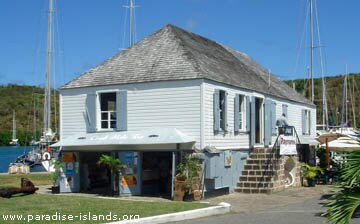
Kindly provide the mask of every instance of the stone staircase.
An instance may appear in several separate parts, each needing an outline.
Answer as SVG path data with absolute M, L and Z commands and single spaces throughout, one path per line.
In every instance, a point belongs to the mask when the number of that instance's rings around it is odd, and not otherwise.
M 277 150 L 273 150 L 272 148 L 256 148 L 251 151 L 249 158 L 247 160 L 236 187 L 234 191 L 245 193 L 270 193 L 284 189 L 284 185 L 281 181 L 283 177 L 283 164 L 281 160 Z

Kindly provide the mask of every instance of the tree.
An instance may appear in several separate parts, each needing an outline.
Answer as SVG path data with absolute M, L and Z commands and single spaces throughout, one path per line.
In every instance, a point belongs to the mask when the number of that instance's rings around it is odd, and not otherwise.
M 344 156 L 345 162 L 340 170 L 340 180 L 339 191 L 329 198 L 330 202 L 326 205 L 330 207 L 325 214 L 328 218 L 328 223 L 346 224 L 350 223 L 352 218 L 356 212 L 360 211 L 360 150 L 356 150 Z
M 115 192 L 117 192 L 117 180 L 116 182 L 119 173 L 126 169 L 126 165 L 123 165 L 119 159 L 111 156 L 105 155 L 103 154 L 100 158 L 98 162 L 99 165 L 103 165 L 108 166 L 111 172 L 111 179 L 112 184 L 111 191 L 112 195 L 115 195 Z

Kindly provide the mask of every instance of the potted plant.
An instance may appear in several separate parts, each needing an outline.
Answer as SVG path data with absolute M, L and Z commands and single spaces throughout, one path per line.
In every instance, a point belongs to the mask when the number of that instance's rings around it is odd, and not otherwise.
M 194 187 L 199 185 L 200 180 L 199 175 L 200 170 L 201 172 L 201 165 L 198 160 L 194 159 L 187 155 L 177 167 L 177 172 L 176 179 L 178 182 L 183 181 L 185 185 L 184 188 L 185 200 L 192 200 Z M 179 194 L 179 192 L 176 193 Z
M 117 186 L 118 181 L 119 173 L 125 170 L 126 169 L 126 165 L 122 164 L 120 160 L 117 158 L 110 156 L 106 155 L 102 155 L 99 160 L 98 163 L 98 165 L 103 165 L 107 166 L 110 170 L 111 174 L 111 182 L 112 182 L 110 191 L 113 196 L 117 194 L 115 193 L 118 192 L 118 184 Z
M 306 179 L 309 187 L 314 187 L 316 182 L 315 183 L 315 179 L 319 172 L 322 174 L 324 173 L 322 169 L 320 167 L 316 166 L 311 166 L 305 163 L 301 163 L 302 171 L 302 177 Z
M 53 166 L 55 171 L 51 174 L 52 182 L 53 180 L 53 185 L 51 189 L 52 191 L 52 193 L 59 193 L 60 191 L 59 181 L 59 177 L 62 173 L 64 169 L 64 164 L 60 161 L 62 160 L 59 159 L 51 161 L 51 162 Z

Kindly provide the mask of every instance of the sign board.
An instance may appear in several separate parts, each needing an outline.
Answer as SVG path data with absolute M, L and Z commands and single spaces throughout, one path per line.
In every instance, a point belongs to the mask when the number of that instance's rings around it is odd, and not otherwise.
M 232 163 L 232 158 L 231 151 L 227 150 L 225 151 L 224 152 L 224 156 L 225 162 L 224 160 L 225 167 L 231 167 Z
M 121 179 L 121 186 L 135 186 L 137 183 L 136 176 L 132 175 L 127 175 L 129 176 L 122 176 Z
M 296 142 L 295 136 L 288 136 L 280 135 L 279 142 L 280 140 L 280 155 L 297 155 Z

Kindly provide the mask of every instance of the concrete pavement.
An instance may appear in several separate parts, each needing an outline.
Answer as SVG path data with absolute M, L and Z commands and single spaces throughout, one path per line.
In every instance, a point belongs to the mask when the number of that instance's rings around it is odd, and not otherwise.
M 266 223 L 283 224 L 302 224 L 306 223 L 317 224 L 323 224 L 327 219 L 319 215 L 327 210 L 321 205 L 327 201 L 322 196 L 327 194 L 331 191 L 331 186 L 318 185 L 314 188 L 309 188 L 305 187 L 289 189 L 268 195 L 266 194 L 248 194 L 236 193 L 207 200 L 212 204 L 218 201 L 223 201 L 232 204 L 232 213 L 227 215 L 211 217 L 181 222 L 182 223 L 193 223 L 198 224 L 202 223 L 211 224 L 225 224 L 229 223 L 252 224 L 262 224 Z M 353 219 L 352 224 L 360 224 L 360 219 Z

